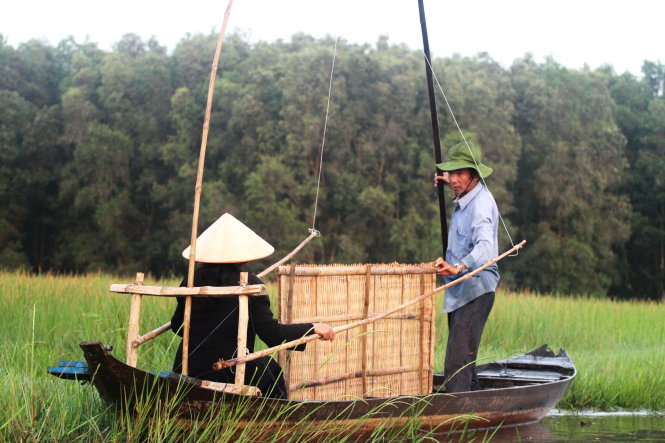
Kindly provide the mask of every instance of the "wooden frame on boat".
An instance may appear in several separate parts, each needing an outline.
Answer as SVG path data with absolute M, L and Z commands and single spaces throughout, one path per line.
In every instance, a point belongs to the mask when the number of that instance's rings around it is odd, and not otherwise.
M 169 287 L 143 286 L 144 273 L 137 273 L 135 283 L 127 285 L 119 284 L 113 284 L 109 287 L 110 292 L 131 294 L 132 298 L 130 310 L 126 348 L 126 365 L 136 367 L 138 359 L 138 347 L 143 344 L 170 329 L 170 324 L 166 324 L 144 336 L 139 336 L 140 316 L 143 295 L 174 297 L 182 296 L 211 297 L 238 297 L 239 305 L 238 335 L 237 339 L 238 357 L 244 357 L 246 350 L 247 328 L 249 318 L 248 307 L 248 296 L 267 295 L 266 287 L 262 284 L 248 285 L 248 272 L 241 272 L 239 286 L 217 287 L 208 286 L 200 287 Z M 238 394 L 261 396 L 261 391 L 253 386 L 244 385 L 245 363 L 237 364 L 235 372 L 235 384 L 204 381 L 205 387 L 212 390 Z M 188 340 L 184 336 L 183 341 L 183 362 L 187 358 Z

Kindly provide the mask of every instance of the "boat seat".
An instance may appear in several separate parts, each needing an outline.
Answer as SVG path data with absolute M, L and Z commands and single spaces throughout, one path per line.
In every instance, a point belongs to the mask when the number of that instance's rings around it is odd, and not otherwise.
M 63 379 L 74 380 L 85 382 L 89 382 L 91 379 L 91 375 L 89 371 L 87 362 L 83 361 L 78 361 L 60 360 L 57 366 L 51 366 L 47 367 L 47 373 Z
M 477 374 L 479 378 L 492 379 L 496 379 L 525 382 L 542 383 L 556 381 L 565 377 L 560 373 L 552 371 L 536 370 L 510 368 L 492 369 L 488 369 L 479 370 Z
M 254 386 L 210 381 L 182 375 L 174 372 L 170 372 L 168 373 L 160 373 L 159 376 L 166 378 L 183 382 L 219 392 L 223 392 L 231 394 L 254 396 L 262 396 L 260 389 Z

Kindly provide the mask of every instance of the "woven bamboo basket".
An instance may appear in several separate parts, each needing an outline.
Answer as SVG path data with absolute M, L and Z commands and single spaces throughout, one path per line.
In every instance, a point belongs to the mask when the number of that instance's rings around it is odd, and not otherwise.
M 279 357 L 291 399 L 306 400 L 338 400 L 369 397 L 388 397 L 398 395 L 414 395 L 430 393 L 432 389 L 435 325 L 435 313 L 433 297 L 368 325 L 339 333 L 334 342 L 311 341 L 304 352 L 282 351 Z M 429 264 L 407 265 L 395 264 L 349 265 L 303 265 L 281 266 L 278 271 L 279 281 L 279 317 L 281 323 L 325 323 L 335 326 L 366 318 L 413 299 L 435 288 L 436 278 L 433 267 Z

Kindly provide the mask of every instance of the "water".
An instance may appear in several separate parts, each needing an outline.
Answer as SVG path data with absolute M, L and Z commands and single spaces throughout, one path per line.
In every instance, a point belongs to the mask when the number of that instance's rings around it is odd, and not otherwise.
M 491 443 L 534 442 L 552 443 L 561 442 L 665 442 L 665 413 L 652 413 L 628 412 L 610 413 L 588 412 L 569 413 L 561 411 L 554 411 L 539 423 L 513 428 L 499 429 L 491 439 Z M 476 441 L 482 441 L 485 435 L 476 435 Z

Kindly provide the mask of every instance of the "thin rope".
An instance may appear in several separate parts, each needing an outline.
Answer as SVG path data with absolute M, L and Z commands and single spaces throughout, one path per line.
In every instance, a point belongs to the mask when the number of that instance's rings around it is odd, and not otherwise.
M 320 187 L 321 175 L 323 167 L 323 157 L 327 127 L 328 122 L 332 88 L 337 45 L 339 37 L 335 41 L 331 70 L 330 72 L 329 87 L 325 119 L 322 140 L 320 156 L 315 202 L 312 222 L 312 226 L 309 230 L 310 233 L 318 232 L 315 227 L 317 214 L 318 202 Z
M 190 352 L 190 356 L 194 354 L 204 342 L 208 340 L 217 329 L 239 308 L 235 307 L 235 308 L 231 310 L 227 316 L 219 322 L 211 332 L 204 337 L 196 348 Z
M 443 97 L 450 114 L 466 146 L 473 160 L 477 170 L 480 171 L 479 165 L 461 128 L 455 116 L 451 106 L 442 87 L 426 54 L 424 54 L 427 63 L 430 68 L 434 79 Z M 497 206 L 497 211 L 500 220 L 512 247 L 515 246 L 513 239 Z M 485 187 L 490 190 L 483 177 L 479 172 L 480 179 Z M 518 248 L 511 256 L 516 256 L 520 253 Z

